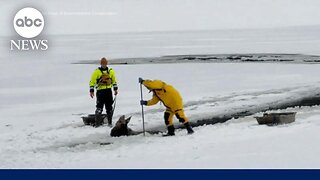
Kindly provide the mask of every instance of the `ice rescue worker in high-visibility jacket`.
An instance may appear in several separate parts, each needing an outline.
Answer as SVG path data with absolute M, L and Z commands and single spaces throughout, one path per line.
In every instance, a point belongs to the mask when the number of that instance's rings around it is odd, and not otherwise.
M 97 90 L 96 94 L 97 102 L 96 100 L 95 122 L 95 126 L 97 127 L 102 125 L 103 124 L 103 120 L 101 115 L 103 111 L 103 107 L 105 106 L 107 115 L 108 123 L 108 125 L 112 126 L 112 116 L 113 110 L 112 106 L 113 102 L 112 86 L 114 91 L 114 95 L 118 95 L 118 89 L 117 82 L 115 74 L 115 71 L 111 68 L 107 67 L 108 63 L 107 59 L 104 56 L 100 61 L 101 67 L 97 68 L 93 73 L 91 77 L 91 79 L 89 83 L 90 89 L 90 97 L 93 98 L 94 96 L 94 91 L 95 87 Z
M 144 105 L 149 106 L 154 105 L 160 101 L 163 103 L 166 108 L 164 115 L 165 124 L 167 125 L 168 133 L 164 136 L 172 136 L 176 134 L 174 132 L 175 130 L 173 123 L 173 117 L 174 115 L 178 118 L 181 123 L 183 123 L 187 130 L 188 134 L 192 134 L 194 132 L 188 121 L 188 118 L 185 116 L 183 108 L 183 103 L 182 98 L 179 92 L 172 86 L 160 80 L 144 80 L 141 78 L 139 78 L 139 83 L 143 84 L 146 88 L 153 92 L 153 96 L 151 100 L 146 101 L 142 100 L 140 102 L 141 105 Z

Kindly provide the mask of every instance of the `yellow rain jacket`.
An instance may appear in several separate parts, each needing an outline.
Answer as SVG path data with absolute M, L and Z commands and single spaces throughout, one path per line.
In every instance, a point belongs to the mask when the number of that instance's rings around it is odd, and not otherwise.
M 91 77 L 91 79 L 89 83 L 90 89 L 92 89 L 96 88 L 97 90 L 108 89 L 114 87 L 114 90 L 117 90 L 117 82 L 114 70 L 110 68 L 105 69 L 97 68 L 93 73 Z M 111 80 L 111 84 L 107 86 L 108 85 L 103 85 L 99 84 L 99 81 L 103 73 L 107 73 L 109 76 Z
M 143 84 L 148 89 L 153 91 L 153 97 L 151 100 L 147 101 L 147 106 L 150 106 L 155 104 L 161 101 L 167 109 L 173 113 L 174 113 L 183 109 L 183 103 L 182 98 L 180 94 L 173 86 L 169 85 L 164 82 L 160 80 L 145 80 L 144 79 Z

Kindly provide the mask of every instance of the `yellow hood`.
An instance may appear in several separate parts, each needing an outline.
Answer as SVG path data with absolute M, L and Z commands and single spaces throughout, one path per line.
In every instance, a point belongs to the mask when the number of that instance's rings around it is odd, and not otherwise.
M 144 80 L 143 83 L 144 86 L 150 90 L 160 89 L 164 89 L 165 84 L 166 85 L 163 81 L 159 80 Z

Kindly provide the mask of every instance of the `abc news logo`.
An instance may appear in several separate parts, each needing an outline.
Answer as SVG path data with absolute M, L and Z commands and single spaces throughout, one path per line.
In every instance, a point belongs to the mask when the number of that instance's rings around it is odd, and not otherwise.
M 34 8 L 29 7 L 21 9 L 17 12 L 14 18 L 13 23 L 15 31 L 22 37 L 28 39 L 16 40 L 11 40 L 11 50 L 19 50 L 23 51 L 32 50 L 47 50 L 49 46 L 48 45 L 48 40 L 38 40 L 32 39 L 30 38 L 34 38 L 39 35 L 42 31 L 44 27 L 45 22 L 41 12 Z
M 26 16 L 25 15 L 24 19 L 18 18 L 20 19 L 17 19 L 15 23 L 17 24 L 14 24 L 18 27 L 32 27 L 34 25 L 36 27 L 41 27 L 42 23 L 43 24 L 41 19 L 38 18 L 33 21 L 34 20 L 30 19 Z

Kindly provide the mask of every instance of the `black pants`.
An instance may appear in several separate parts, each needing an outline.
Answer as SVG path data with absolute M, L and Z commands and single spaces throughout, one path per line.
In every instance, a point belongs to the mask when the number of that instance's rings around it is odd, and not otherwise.
M 104 106 L 106 110 L 106 112 L 109 116 L 112 112 L 113 97 L 111 88 L 108 89 L 98 90 L 96 94 L 97 99 L 96 104 L 97 112 L 98 110 L 100 114 L 102 113 Z

